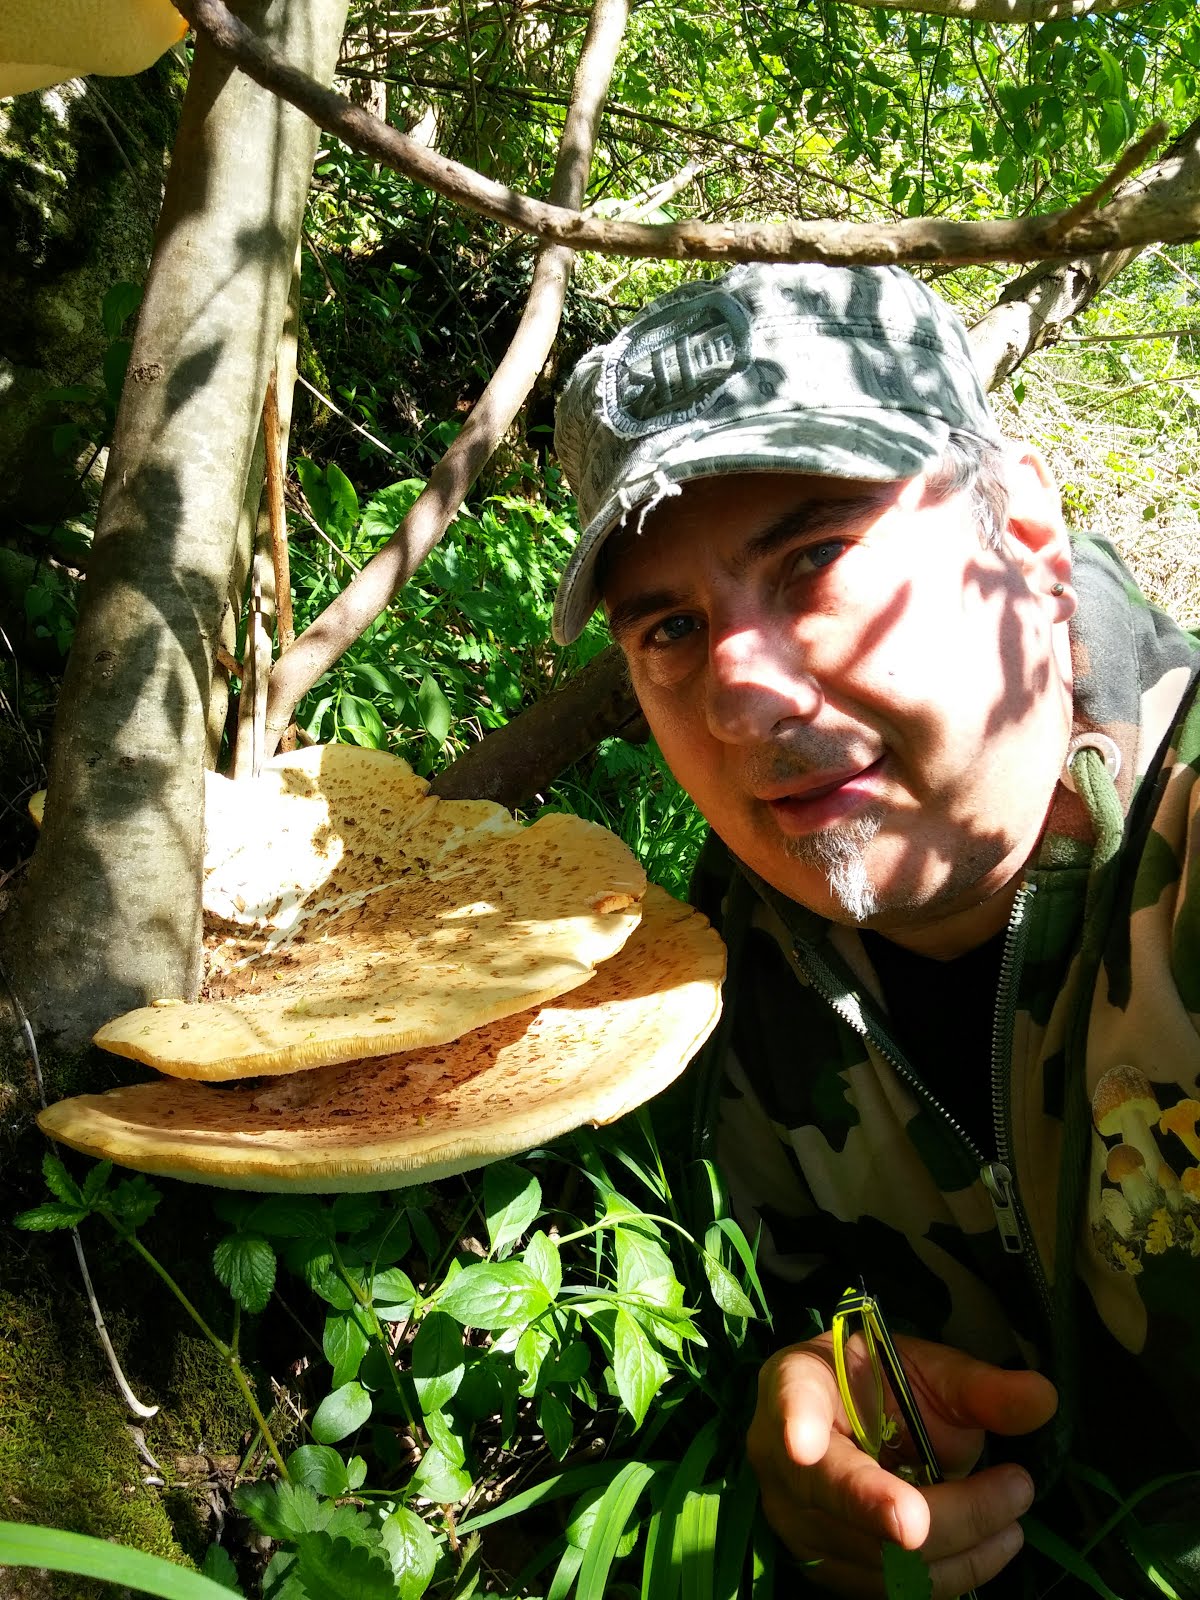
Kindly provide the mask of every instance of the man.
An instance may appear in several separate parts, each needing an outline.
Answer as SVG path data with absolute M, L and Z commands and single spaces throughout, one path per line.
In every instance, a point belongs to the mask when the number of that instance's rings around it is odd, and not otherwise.
M 1198 1459 L 1200 1325 L 1200 896 L 1188 840 L 1200 746 L 1192 640 L 1145 604 L 1106 546 L 1068 542 L 1052 480 L 1037 454 L 1000 439 L 958 318 L 929 290 L 899 270 L 748 266 L 669 293 L 576 368 L 560 405 L 555 445 L 580 502 L 583 533 L 557 594 L 555 637 L 569 643 L 601 602 L 663 756 L 713 827 L 698 886 L 731 945 L 725 1016 L 716 1047 L 722 1072 L 719 1152 L 740 1212 L 762 1226 L 761 1258 L 776 1282 L 780 1331 L 799 1305 L 828 1316 L 841 1290 L 861 1278 L 910 1338 L 899 1345 L 948 1482 L 920 1489 L 858 1449 L 838 1396 L 828 1334 L 802 1338 L 767 1361 L 748 1443 L 770 1522 L 816 1583 L 850 1595 L 881 1593 L 881 1540 L 923 1550 L 939 1600 L 994 1578 L 1021 1547 L 1020 1517 L 1074 1456 L 1119 1478 L 1121 1493 Z M 1200 1594 L 1200 1491 L 1164 1489 L 1146 1523 L 1158 1568 L 1181 1593 Z

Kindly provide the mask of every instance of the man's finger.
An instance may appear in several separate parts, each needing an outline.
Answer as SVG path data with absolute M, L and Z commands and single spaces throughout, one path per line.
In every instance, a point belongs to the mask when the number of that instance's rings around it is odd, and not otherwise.
M 931 1566 L 940 1561 L 959 1557 L 984 1545 L 1013 1524 L 1032 1504 L 1034 1491 L 1032 1481 L 1022 1468 L 1012 1464 L 1004 1464 L 981 1471 L 967 1479 L 935 1485 L 921 1491 L 929 1505 L 930 1521 L 928 1535 L 919 1548 Z
M 958 1350 L 919 1339 L 901 1337 L 897 1342 L 927 1426 L 939 1418 L 958 1428 L 979 1428 L 1005 1436 L 1027 1433 L 1047 1422 L 1057 1408 L 1057 1392 L 1049 1380 L 1036 1371 L 1003 1369 L 978 1360 Z
M 853 1525 L 876 1540 L 889 1538 L 911 1549 L 920 1547 L 929 1535 L 930 1510 L 922 1491 L 885 1469 L 849 1439 L 834 1432 L 819 1471 L 808 1474 L 802 1490 L 809 1505 L 832 1518 Z
M 1015 1522 L 964 1554 L 931 1564 L 932 1600 L 952 1600 L 990 1581 L 1019 1553 L 1024 1541 L 1023 1529 Z
M 828 1448 L 838 1410 L 836 1381 L 830 1368 L 820 1357 L 801 1350 L 784 1351 L 777 1359 L 771 1378 L 775 1386 L 774 1404 L 783 1420 L 783 1443 L 788 1460 L 800 1467 L 811 1466 L 822 1460 Z

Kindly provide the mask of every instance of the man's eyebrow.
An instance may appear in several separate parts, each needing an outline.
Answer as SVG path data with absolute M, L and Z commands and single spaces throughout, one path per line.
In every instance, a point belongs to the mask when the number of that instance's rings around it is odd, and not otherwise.
M 636 594 L 614 606 L 607 618 L 610 632 L 615 640 L 619 641 L 621 634 L 629 631 L 649 616 L 682 607 L 684 603 L 683 597 L 678 590 L 659 589 Z
M 865 516 L 879 511 L 895 492 L 895 484 L 886 483 L 848 499 L 807 501 L 785 512 L 761 532 L 749 539 L 732 562 L 732 572 L 740 578 L 755 563 L 769 556 L 779 547 L 807 534 L 836 534 L 859 524 Z

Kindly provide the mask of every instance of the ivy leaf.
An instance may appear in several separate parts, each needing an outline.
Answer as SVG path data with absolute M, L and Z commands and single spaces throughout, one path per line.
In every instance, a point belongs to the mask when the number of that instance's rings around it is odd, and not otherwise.
M 883 1540 L 881 1550 L 885 1588 L 887 1600 L 930 1600 L 932 1589 L 930 1570 L 918 1551 L 910 1551 L 891 1541 Z
M 399 1507 L 383 1521 L 380 1531 L 382 1545 L 389 1559 L 399 1592 L 399 1600 L 418 1600 L 429 1585 L 438 1557 L 437 1543 L 426 1523 L 407 1507 Z
M 465 1371 L 465 1355 L 461 1325 L 449 1315 L 436 1310 L 427 1314 L 421 1323 L 411 1348 L 411 1370 L 419 1402 L 424 1413 L 440 1410 L 457 1392 Z
M 322 1531 L 303 1534 L 297 1541 L 297 1568 L 306 1590 L 321 1600 L 395 1600 L 395 1587 L 390 1563 L 381 1552 Z
M 613 1368 L 618 1394 L 637 1427 L 641 1425 L 652 1401 L 669 1375 L 666 1364 L 638 1322 L 623 1308 L 618 1308 L 615 1319 L 613 1354 Z
M 445 1456 L 437 1446 L 431 1445 L 425 1452 L 412 1477 L 409 1487 L 411 1492 L 439 1504 L 452 1504 L 462 1499 L 472 1489 L 472 1479 L 463 1467 L 457 1466 Z
M 315 1493 L 305 1485 L 282 1482 L 273 1484 L 257 1483 L 238 1486 L 233 1495 L 234 1503 L 264 1535 L 273 1539 L 294 1541 L 306 1532 L 316 1528 L 321 1520 L 321 1505 Z
M 535 1219 L 541 1208 L 541 1187 L 537 1178 L 513 1163 L 497 1163 L 485 1169 L 483 1188 L 484 1209 L 492 1254 L 502 1254 L 517 1241 Z
M 261 1236 L 250 1234 L 233 1234 L 221 1241 L 214 1250 L 213 1263 L 216 1274 L 238 1304 L 248 1312 L 254 1313 L 262 1311 L 268 1302 L 275 1283 L 276 1261 L 274 1250 Z
M 322 1340 L 323 1351 L 333 1370 L 331 1381 L 333 1389 L 337 1389 L 356 1378 L 369 1342 L 366 1334 L 352 1313 L 331 1315 L 326 1318 Z
M 352 1381 L 334 1390 L 322 1400 L 311 1420 L 311 1430 L 314 1438 L 321 1444 L 333 1444 L 353 1433 L 369 1419 L 373 1408 L 372 1397 L 360 1382 Z
M 83 1203 L 83 1192 L 67 1171 L 63 1162 L 48 1151 L 43 1157 L 42 1168 L 43 1176 L 48 1188 L 63 1203 L 78 1206 Z
M 305 1485 L 319 1495 L 337 1498 L 348 1493 L 350 1486 L 346 1464 L 338 1452 L 326 1445 L 305 1445 L 292 1452 L 286 1463 L 291 1481 Z
M 573 1437 L 573 1424 L 569 1405 L 552 1393 L 546 1392 L 538 1399 L 537 1416 L 549 1449 L 557 1461 L 562 1462 L 570 1448 Z
M 464 1325 L 493 1331 L 524 1325 L 550 1305 L 550 1297 L 544 1285 L 538 1282 L 524 1265 L 518 1262 L 484 1263 L 467 1267 L 439 1298 L 439 1308 Z

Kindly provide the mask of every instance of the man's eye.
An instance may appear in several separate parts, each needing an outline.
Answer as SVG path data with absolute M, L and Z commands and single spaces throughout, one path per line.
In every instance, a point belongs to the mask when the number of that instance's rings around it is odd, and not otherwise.
M 846 541 L 833 539 L 808 546 L 795 553 L 792 565 L 793 575 L 801 576 L 815 569 L 820 570 L 834 563 L 844 552 L 847 547 Z
M 650 644 L 666 644 L 675 643 L 691 635 L 698 626 L 697 618 L 684 614 L 675 614 L 662 619 L 650 630 L 649 640 Z

